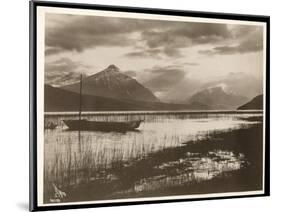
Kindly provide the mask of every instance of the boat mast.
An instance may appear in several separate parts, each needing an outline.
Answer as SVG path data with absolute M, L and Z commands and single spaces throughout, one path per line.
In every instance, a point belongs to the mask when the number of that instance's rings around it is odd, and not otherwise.
M 80 88 L 79 103 L 79 121 L 81 121 L 81 117 L 82 103 L 82 73 L 80 76 Z

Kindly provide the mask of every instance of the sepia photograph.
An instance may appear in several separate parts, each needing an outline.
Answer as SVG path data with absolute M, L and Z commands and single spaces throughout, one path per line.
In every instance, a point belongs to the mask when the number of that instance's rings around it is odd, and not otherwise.
M 265 157 L 266 67 L 266 22 L 238 20 L 123 12 L 71 8 L 37 7 L 37 139 L 37 193 L 38 205 L 43 206 L 160 200 L 189 199 L 229 196 L 258 195 L 265 193 Z

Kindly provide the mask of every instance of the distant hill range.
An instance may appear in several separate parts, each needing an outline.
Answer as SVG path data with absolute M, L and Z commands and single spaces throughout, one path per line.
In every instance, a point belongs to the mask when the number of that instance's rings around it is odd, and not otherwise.
M 184 102 L 190 104 L 191 104 L 195 102 L 198 104 L 207 105 L 210 107 L 208 108 L 217 109 L 235 109 L 242 104 L 250 100 L 246 97 L 238 95 L 225 91 L 223 87 L 219 86 L 215 86 L 217 87 L 212 87 L 204 89 L 196 93 Z
M 150 102 L 146 101 L 142 101 L 123 99 L 117 99 L 105 97 L 91 95 L 82 95 L 82 111 L 112 111 L 135 110 L 195 110 L 193 109 L 201 110 L 205 110 L 209 109 L 208 106 L 204 105 L 200 103 L 186 104 L 174 104 L 162 103 L 158 101 Z M 46 84 L 44 89 L 45 96 L 44 107 L 44 111 L 47 112 L 75 111 L 79 111 L 79 99 L 80 97 L 78 93 L 51 86 Z
M 263 94 L 259 95 L 255 97 L 250 101 L 243 105 L 237 108 L 239 110 L 250 110 L 259 109 L 263 109 L 263 95 L 261 95 Z
M 196 93 L 188 99 L 180 104 L 166 103 L 161 102 L 149 89 L 145 87 L 136 80 L 120 72 L 119 68 L 114 65 L 110 65 L 105 69 L 93 75 L 86 77 L 82 80 L 82 111 L 106 111 L 139 110 L 186 110 L 235 109 L 239 107 L 238 109 L 258 109 L 262 108 L 262 95 L 257 97 L 250 102 L 240 107 L 239 106 L 250 100 L 247 98 L 227 91 L 221 86 L 217 86 L 204 89 Z M 80 82 L 60 87 L 55 87 L 45 84 L 45 112 L 68 111 L 78 111 L 79 109 Z
M 85 78 L 82 80 L 83 84 L 83 94 L 97 96 L 113 98 L 123 100 L 121 99 L 131 100 L 153 102 L 160 102 L 158 98 L 147 88 L 142 85 L 136 80 L 120 72 L 119 68 L 114 65 L 111 65 L 102 71 L 90 76 Z M 80 87 L 80 82 L 61 87 L 63 89 L 77 93 L 79 93 Z

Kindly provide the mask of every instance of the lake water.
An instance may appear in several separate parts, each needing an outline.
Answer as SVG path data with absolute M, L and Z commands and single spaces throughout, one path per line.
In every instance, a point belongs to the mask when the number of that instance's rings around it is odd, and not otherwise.
M 52 122 L 58 124 L 57 128 L 53 130 L 45 130 L 44 158 L 45 182 L 63 182 L 67 176 L 72 179 L 68 179 L 69 185 L 82 183 L 91 180 L 97 179 L 97 174 L 104 170 L 112 168 L 116 163 L 125 163 L 129 166 L 131 161 L 139 160 L 154 152 L 173 147 L 177 147 L 183 145 L 187 142 L 196 140 L 199 141 L 205 139 L 211 132 L 219 132 L 230 131 L 235 129 L 246 128 L 258 123 L 255 121 L 251 121 L 247 118 L 262 116 L 262 112 L 253 111 L 240 113 L 236 111 L 234 112 L 207 112 L 199 113 L 180 112 L 174 113 L 170 112 L 156 113 L 135 112 L 105 113 L 92 113 L 84 114 L 83 117 L 89 120 L 102 121 L 116 121 L 145 120 L 136 131 L 120 132 L 68 131 L 62 120 L 69 119 L 77 119 L 77 115 L 65 114 L 51 114 L 45 115 L 45 122 Z M 156 167 L 160 170 L 165 170 L 179 164 L 187 164 L 180 170 L 178 175 L 166 177 L 160 176 L 143 179 L 135 183 L 133 188 L 134 192 L 152 189 L 156 189 L 160 186 L 169 186 L 170 183 L 180 179 L 179 183 L 189 181 L 195 178 L 197 181 L 210 179 L 224 171 L 235 170 L 239 169 L 246 163 L 243 154 L 235 155 L 230 151 L 215 150 L 203 156 L 190 153 L 186 153 L 186 158 L 175 161 L 166 162 Z M 186 170 L 193 170 L 192 173 Z

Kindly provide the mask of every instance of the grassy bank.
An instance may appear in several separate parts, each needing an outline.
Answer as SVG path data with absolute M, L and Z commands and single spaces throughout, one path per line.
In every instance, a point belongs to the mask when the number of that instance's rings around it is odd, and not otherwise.
M 160 196 L 197 194 L 259 190 L 262 185 L 262 123 L 254 124 L 249 127 L 223 132 L 218 131 L 210 133 L 206 136 L 198 138 L 179 147 L 168 148 L 154 153 L 149 154 L 144 157 L 135 159 L 133 161 L 125 162 L 119 159 L 112 163 L 110 167 L 101 167 L 97 173 L 94 173 L 94 177 L 89 174 L 89 178 L 85 181 L 80 183 L 67 183 L 67 176 L 62 176 L 62 183 L 57 187 L 67 194 L 61 200 L 66 202 L 71 201 L 86 201 L 107 199 L 111 199 Z M 215 161 L 219 164 L 226 161 L 214 153 L 220 151 L 230 152 L 232 158 L 241 158 L 241 167 L 236 170 L 224 171 L 207 180 L 198 179 L 193 173 L 192 165 L 195 160 L 200 160 L 204 158 Z M 49 202 L 54 195 L 52 186 L 44 192 L 44 201 Z M 87 173 L 91 172 L 93 167 L 88 167 L 86 160 L 85 162 L 85 169 L 80 171 Z M 71 167 L 69 167 L 69 176 L 78 175 L 82 173 L 71 172 Z

